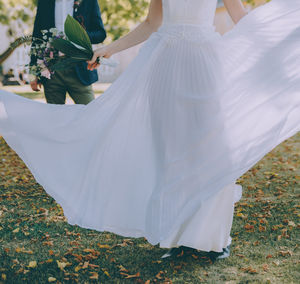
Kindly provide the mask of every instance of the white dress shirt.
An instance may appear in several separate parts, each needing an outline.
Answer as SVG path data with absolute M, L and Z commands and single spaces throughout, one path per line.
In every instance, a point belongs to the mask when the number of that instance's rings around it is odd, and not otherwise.
M 60 31 L 64 31 L 64 23 L 66 19 L 68 14 L 72 16 L 73 16 L 73 12 L 74 0 L 56 0 L 55 5 L 55 25 L 59 32 Z

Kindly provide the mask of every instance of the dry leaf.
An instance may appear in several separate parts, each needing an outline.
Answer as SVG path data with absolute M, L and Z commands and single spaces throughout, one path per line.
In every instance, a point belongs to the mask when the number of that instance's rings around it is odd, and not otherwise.
M 263 264 L 263 266 L 262 267 L 265 272 L 267 272 L 269 269 L 268 264 Z
M 98 273 L 94 272 L 91 272 L 89 273 L 93 275 L 88 278 L 93 279 L 99 280 L 98 279 L 99 277 Z
M 134 275 L 128 275 L 124 278 L 128 279 L 140 277 L 140 273 L 139 272 Z
M 37 265 L 37 261 L 30 261 L 28 266 L 27 267 L 31 268 L 35 268 Z
M 120 265 L 119 266 L 119 270 L 122 272 L 128 272 L 128 271 L 124 266 Z
M 97 246 L 100 248 L 109 249 L 112 248 L 108 245 L 102 245 L 99 243 L 97 243 Z
M 21 228 L 17 228 L 13 230 L 13 233 L 18 233 L 20 229 Z
M 67 265 L 71 265 L 71 263 L 65 262 L 61 262 L 57 260 L 58 261 L 56 261 L 58 266 L 61 270 L 65 270 L 64 269 Z
M 48 280 L 48 282 L 55 282 L 56 280 L 57 279 L 53 277 L 49 277 Z

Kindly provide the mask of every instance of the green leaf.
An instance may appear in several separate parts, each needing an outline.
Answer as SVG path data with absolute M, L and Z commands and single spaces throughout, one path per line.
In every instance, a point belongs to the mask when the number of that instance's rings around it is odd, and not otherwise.
M 74 43 L 82 47 L 91 52 L 93 52 L 92 45 L 89 37 L 87 33 L 83 27 L 81 26 L 79 22 L 69 15 L 68 15 L 64 25 L 65 33 L 69 40 Z
M 66 55 L 66 56 L 71 57 L 75 59 L 88 60 L 90 60 L 94 53 L 87 50 L 83 50 L 76 47 L 69 41 L 64 39 L 58 38 L 53 40 L 52 45 L 54 48 L 60 51 Z

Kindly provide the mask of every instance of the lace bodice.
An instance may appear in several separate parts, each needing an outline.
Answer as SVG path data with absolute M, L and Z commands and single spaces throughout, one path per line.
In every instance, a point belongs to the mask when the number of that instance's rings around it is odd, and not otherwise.
M 213 24 L 215 12 L 217 4 L 217 0 L 163 0 L 163 24 L 182 24 L 205 25 L 211 25 Z

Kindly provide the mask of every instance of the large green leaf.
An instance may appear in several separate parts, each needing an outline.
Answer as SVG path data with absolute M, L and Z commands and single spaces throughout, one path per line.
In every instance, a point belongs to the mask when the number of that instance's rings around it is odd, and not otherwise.
M 60 51 L 66 55 L 66 56 L 71 57 L 75 59 L 88 60 L 90 60 L 94 53 L 87 50 L 80 49 L 76 47 L 69 41 L 64 39 L 58 38 L 53 40 L 52 45 L 54 48 Z
M 81 26 L 79 22 L 69 15 L 68 15 L 64 25 L 65 33 L 69 40 L 74 43 L 82 47 L 91 52 L 93 52 L 92 45 L 89 37 L 87 33 L 83 27 Z

